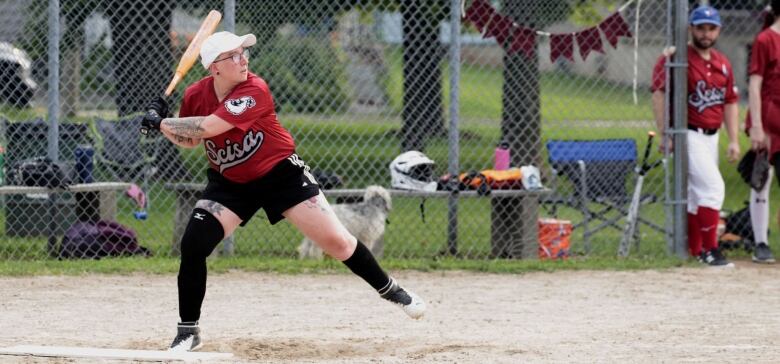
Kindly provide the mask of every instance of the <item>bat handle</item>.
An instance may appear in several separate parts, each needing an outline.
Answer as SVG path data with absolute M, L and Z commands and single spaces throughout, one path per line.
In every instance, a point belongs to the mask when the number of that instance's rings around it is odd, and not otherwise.
M 652 148 L 653 139 L 655 136 L 655 132 L 651 131 L 648 132 L 648 137 L 646 147 L 644 153 L 642 164 L 643 167 L 646 167 L 648 158 L 649 158 L 650 152 Z
M 165 95 L 166 97 L 170 96 L 178 83 L 182 80 L 183 76 L 180 72 L 176 72 L 173 77 L 171 81 L 165 91 Z

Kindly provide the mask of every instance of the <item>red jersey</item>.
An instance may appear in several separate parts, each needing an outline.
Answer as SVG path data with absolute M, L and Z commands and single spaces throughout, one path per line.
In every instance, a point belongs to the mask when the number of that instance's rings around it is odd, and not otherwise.
M 714 49 L 710 49 L 710 60 L 704 60 L 693 47 L 688 45 L 688 125 L 701 128 L 713 129 L 720 128 L 724 118 L 724 105 L 738 102 L 738 97 L 731 65 L 728 59 L 722 54 Z M 664 90 L 665 86 L 665 57 L 660 56 L 654 68 L 652 79 L 651 91 Z
M 780 35 L 768 27 L 757 35 L 753 44 L 749 68 L 749 75 L 759 75 L 763 77 L 761 91 L 762 125 L 771 140 L 770 156 L 780 151 Z M 746 129 L 751 128 L 752 122 L 749 114 L 746 121 Z
M 179 113 L 179 117 L 206 116 L 213 114 L 235 126 L 224 133 L 204 140 L 204 145 L 210 166 L 232 182 L 245 183 L 263 176 L 273 168 L 276 164 L 294 153 L 295 145 L 292 137 L 288 131 L 280 125 L 275 113 L 274 102 L 267 83 L 255 74 L 249 73 L 247 80 L 239 84 L 222 100 L 218 100 L 214 88 L 214 78 L 208 76 L 189 86 L 186 90 Z

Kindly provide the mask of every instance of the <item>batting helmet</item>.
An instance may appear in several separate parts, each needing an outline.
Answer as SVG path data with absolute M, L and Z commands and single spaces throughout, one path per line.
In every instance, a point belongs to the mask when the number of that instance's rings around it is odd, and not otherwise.
M 428 191 L 436 191 L 437 187 L 437 183 L 433 176 L 435 162 L 419 151 L 408 151 L 396 157 L 390 164 L 391 180 L 391 184 L 393 188 L 409 190 Z

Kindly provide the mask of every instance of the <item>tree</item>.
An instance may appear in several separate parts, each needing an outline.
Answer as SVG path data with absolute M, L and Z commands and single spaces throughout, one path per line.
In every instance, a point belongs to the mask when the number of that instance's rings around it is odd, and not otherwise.
M 259 44 L 270 44 L 269 39 L 274 37 L 279 26 L 290 22 L 315 27 L 342 12 L 357 6 L 366 9 L 400 10 L 402 17 L 403 49 L 403 65 L 402 150 L 422 150 L 430 136 L 444 133 L 442 78 L 441 64 L 445 53 L 439 41 L 439 24 L 449 16 L 449 0 L 426 1 L 410 0 L 347 0 L 336 3 L 327 0 L 301 1 L 301 6 L 294 5 L 297 1 L 277 0 L 254 1 L 257 9 L 272 9 L 260 16 L 254 13 L 245 12 L 237 14 L 238 20 L 249 24 L 257 36 Z
M 542 145 L 541 132 L 540 77 L 537 49 L 536 43 L 530 55 L 520 52 L 511 53 L 505 51 L 504 60 L 504 79 L 502 101 L 502 118 L 501 123 L 502 139 L 509 143 L 511 151 L 511 166 L 539 165 Z M 537 238 L 535 219 L 528 218 L 538 216 L 538 198 L 510 197 L 491 199 L 492 219 L 491 239 L 493 243 L 492 255 L 500 257 L 520 257 L 527 258 L 535 256 L 537 246 L 528 242 L 535 242 Z M 568 3 L 564 0 L 506 0 L 503 13 L 519 25 L 532 29 L 540 29 L 570 11 Z M 510 36 L 504 49 L 513 41 Z
M 61 15 L 64 19 L 65 29 L 61 42 L 62 47 L 61 64 L 62 70 L 60 75 L 62 86 L 62 111 L 65 117 L 75 117 L 79 108 L 81 91 L 80 88 L 82 57 L 84 41 L 84 23 L 91 12 L 90 7 L 84 6 L 76 1 L 71 2 L 67 2 L 61 5 Z
M 541 147 L 541 129 L 540 76 L 537 47 L 534 46 L 532 55 L 528 58 L 522 51 L 511 54 L 505 51 L 504 60 L 504 78 L 502 102 L 503 106 L 501 127 L 503 139 L 509 143 L 512 151 L 512 158 L 511 165 L 518 166 L 533 164 L 538 165 Z M 533 29 L 541 29 L 556 20 L 563 20 L 562 14 L 568 14 L 570 9 L 568 3 L 562 0 L 506 0 L 504 14 L 520 25 Z
M 244 11 L 237 11 L 236 18 L 237 22 L 248 24 L 257 37 L 259 46 L 268 43 L 271 38 L 275 37 L 280 26 L 289 23 L 293 23 L 314 28 L 320 27 L 329 20 L 333 18 L 340 12 L 349 10 L 361 0 L 345 0 L 336 2 L 327 0 L 246 0 L 240 2 Z M 254 13 L 245 9 L 257 9 Z
M 61 38 L 60 42 L 61 50 L 61 61 L 60 81 L 62 85 L 61 91 L 62 97 L 60 103 L 65 117 L 74 117 L 78 111 L 80 94 L 79 83 L 81 76 L 82 55 L 84 39 L 84 23 L 94 7 L 93 0 L 74 0 L 62 3 L 60 7 L 61 27 Z M 33 1 L 26 8 L 26 19 L 24 35 L 19 41 L 20 45 L 29 55 L 33 59 L 42 59 L 44 64 L 48 63 L 47 45 L 48 31 L 48 1 Z
M 170 79 L 173 60 L 170 41 L 171 18 L 174 4 L 169 1 L 147 0 L 106 0 L 105 12 L 109 18 L 113 42 L 112 48 L 114 73 L 116 84 L 115 100 L 120 117 L 140 111 L 153 97 L 161 95 Z
M 403 51 L 403 73 L 402 150 L 423 150 L 429 137 L 444 134 L 442 79 L 441 64 L 445 53 L 439 41 L 439 25 L 449 12 L 448 1 L 429 1 L 401 0 L 400 8 L 402 17 Z

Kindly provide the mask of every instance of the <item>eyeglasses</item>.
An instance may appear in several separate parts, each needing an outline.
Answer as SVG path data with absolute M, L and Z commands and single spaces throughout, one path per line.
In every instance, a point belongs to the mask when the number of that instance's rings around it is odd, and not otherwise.
M 216 63 L 222 61 L 230 59 L 236 64 L 240 63 L 242 57 L 248 60 L 249 56 L 249 49 L 245 49 L 240 53 L 235 53 L 231 55 L 224 58 L 213 61 L 212 63 Z

